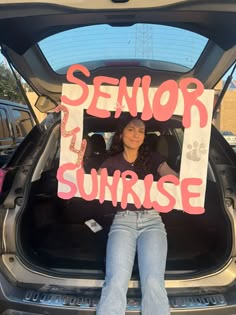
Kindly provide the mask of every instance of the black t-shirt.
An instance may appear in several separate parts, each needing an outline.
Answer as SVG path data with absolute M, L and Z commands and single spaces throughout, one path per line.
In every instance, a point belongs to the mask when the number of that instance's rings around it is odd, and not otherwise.
M 139 178 L 140 179 L 144 179 L 145 175 L 151 174 L 154 176 L 154 180 L 157 181 L 160 177 L 157 171 L 159 167 L 165 160 L 157 153 L 150 153 L 146 159 L 146 163 L 148 167 L 142 169 L 142 174 L 140 175 L 138 171 L 136 169 L 136 164 L 134 163 L 130 163 L 126 161 L 123 155 L 123 153 L 118 153 L 118 154 L 111 157 L 104 161 L 100 167 L 101 168 L 106 168 L 109 176 L 113 176 L 115 170 L 119 170 L 122 172 L 129 170 L 136 172 Z M 127 204 L 127 210 L 129 210 L 133 211 L 138 210 L 135 206 L 134 204 Z M 125 210 L 120 207 L 118 204 L 117 209 L 118 210 Z M 142 209 L 146 208 L 142 207 L 138 209 Z

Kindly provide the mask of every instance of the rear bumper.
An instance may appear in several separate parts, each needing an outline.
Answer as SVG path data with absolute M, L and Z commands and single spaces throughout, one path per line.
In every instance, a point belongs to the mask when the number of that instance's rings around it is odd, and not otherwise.
M 84 315 L 96 315 L 96 306 L 99 300 L 99 297 L 97 293 L 93 294 L 91 290 L 83 293 L 82 291 L 78 294 L 66 294 L 47 292 L 41 292 L 36 289 L 28 289 L 10 284 L 0 273 L 0 314 L 9 315 L 37 315 L 43 314 L 52 315 L 71 315 L 75 314 Z M 236 315 L 236 285 L 223 293 L 204 295 L 187 296 L 183 297 L 179 296 L 169 296 L 169 298 L 171 309 L 171 314 L 185 315 L 189 314 L 214 315 Z M 128 299 L 128 303 L 126 315 L 140 315 L 140 304 L 141 300 L 137 298 Z

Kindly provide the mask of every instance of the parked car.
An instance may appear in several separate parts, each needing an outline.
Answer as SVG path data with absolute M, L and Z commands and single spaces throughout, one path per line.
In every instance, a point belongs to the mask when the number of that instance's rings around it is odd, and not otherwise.
M 221 132 L 223 136 L 231 146 L 236 146 L 236 136 L 233 132 L 229 131 L 221 131 Z
M 34 125 L 34 121 L 30 113 L 29 108 L 25 105 L 20 104 L 8 101 L 9 100 L 0 99 L 0 166 L 4 165 L 4 164 L 9 158 L 15 150 L 20 143 L 33 127 Z
M 7 164 L 1 169 L 0 248 L 0 314 L 46 314 L 51 315 L 68 314 L 95 314 L 104 280 L 105 268 L 105 251 L 108 232 L 115 212 L 108 202 L 101 203 L 96 200 L 87 201 L 81 198 L 62 199 L 57 196 L 58 183 L 56 176 L 59 164 L 61 119 L 59 113 L 52 110 L 61 103 L 62 84 L 67 82 L 67 69 L 73 64 L 81 64 L 90 72 L 73 74 L 75 79 L 92 85 L 96 76 L 107 76 L 119 79 L 127 76 L 127 85 L 132 86 L 136 77 L 151 76 L 150 86 L 157 87 L 166 80 L 179 81 L 187 77 L 199 79 L 207 89 L 212 89 L 234 63 L 236 56 L 236 3 L 230 0 L 220 1 L 177 1 L 154 2 L 150 0 L 142 1 L 69 1 L 63 0 L 39 2 L 38 1 L 0 1 L 0 40 L 2 52 L 39 96 L 35 106 L 43 112 L 50 112 L 45 120 L 34 127 L 20 144 Z M 205 205 L 206 212 L 196 216 L 176 209 L 168 213 L 161 214 L 166 227 L 168 239 L 168 252 L 165 282 L 172 314 L 236 315 L 236 216 L 236 154 L 216 128 L 212 126 L 208 166 Z M 153 118 L 146 121 L 150 137 L 153 150 L 159 150 L 175 170 L 179 172 L 184 130 L 180 117 L 175 115 L 166 121 L 158 122 Z M 85 113 L 83 138 L 87 138 L 93 134 L 107 135 L 104 142 L 108 143 L 119 121 L 112 116 L 104 120 Z M 127 314 L 140 314 L 141 298 L 137 259 L 134 268 L 127 295 Z M 95 142 L 96 150 L 92 147 L 84 156 L 85 169 L 97 168 L 106 157 L 108 147 Z M 93 217 L 104 229 L 94 234 L 84 223 Z

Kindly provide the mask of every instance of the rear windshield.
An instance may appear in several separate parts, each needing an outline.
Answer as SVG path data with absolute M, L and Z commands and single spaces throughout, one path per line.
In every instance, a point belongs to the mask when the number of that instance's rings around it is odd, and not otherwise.
M 41 41 L 39 45 L 45 57 L 53 70 L 59 73 L 66 73 L 68 66 L 78 63 L 86 65 L 90 70 L 101 66 L 105 66 L 107 62 L 111 65 L 111 61 L 139 61 L 141 65 L 156 69 L 163 70 L 183 72 L 187 72 L 193 68 L 205 47 L 207 43 L 208 39 L 192 32 L 168 26 L 148 24 L 136 24 L 131 26 L 117 27 L 106 25 L 97 25 L 82 27 L 66 31 L 49 37 Z

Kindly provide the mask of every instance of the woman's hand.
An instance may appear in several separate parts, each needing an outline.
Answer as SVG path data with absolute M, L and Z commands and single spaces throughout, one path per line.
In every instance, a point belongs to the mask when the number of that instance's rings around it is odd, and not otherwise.
M 179 174 L 172 169 L 167 163 L 168 162 L 164 162 L 161 164 L 160 165 L 157 170 L 158 173 L 161 177 L 167 175 L 173 175 L 177 177 L 179 177 Z

